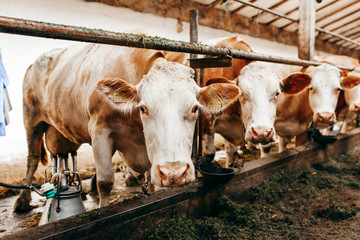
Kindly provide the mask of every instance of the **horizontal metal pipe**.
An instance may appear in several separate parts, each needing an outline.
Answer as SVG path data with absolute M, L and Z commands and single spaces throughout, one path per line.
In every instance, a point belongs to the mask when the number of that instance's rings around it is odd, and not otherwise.
M 97 43 L 142 48 L 161 50 L 179 52 L 208 55 L 213 56 L 230 56 L 234 58 L 238 58 L 295 65 L 306 66 L 314 65 L 317 66 L 321 64 L 317 62 L 294 59 L 268 55 L 258 53 L 239 50 L 223 47 L 216 47 L 197 43 L 193 43 L 182 41 L 170 40 L 166 38 L 147 36 L 136 34 L 124 33 L 107 31 L 99 29 L 94 29 L 36 21 L 0 16 L 0 32 L 14 34 L 49 38 Z M 352 70 L 347 68 L 339 66 L 339 68 L 350 70 Z

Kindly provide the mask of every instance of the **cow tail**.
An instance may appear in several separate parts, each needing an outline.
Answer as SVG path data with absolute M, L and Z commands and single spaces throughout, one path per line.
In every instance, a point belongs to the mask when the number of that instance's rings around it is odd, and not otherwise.
M 41 143 L 41 149 L 40 160 L 42 164 L 42 165 L 46 166 L 48 162 L 48 156 L 44 146 L 44 140 L 42 140 Z

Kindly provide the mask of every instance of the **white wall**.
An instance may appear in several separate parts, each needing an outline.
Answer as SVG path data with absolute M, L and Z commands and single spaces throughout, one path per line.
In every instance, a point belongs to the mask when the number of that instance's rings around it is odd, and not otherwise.
M 63 24 L 95 28 L 122 32 L 134 29 L 140 29 L 144 30 L 150 34 L 177 40 L 189 41 L 189 25 L 184 22 L 182 33 L 177 33 L 177 20 L 169 18 L 163 18 L 148 14 L 143 14 L 122 8 L 117 8 L 97 3 L 88 3 L 82 0 L 0 0 L 0 15 L 4 16 L 35 20 Z M 6 128 L 6 137 L 0 137 L 0 161 L 13 161 L 10 159 L 20 158 L 24 160 L 27 152 L 26 144 L 25 133 L 22 121 L 22 92 L 21 87 L 24 74 L 29 65 L 42 53 L 50 50 L 54 48 L 65 47 L 75 43 L 70 41 L 57 40 L 0 33 L 0 46 L 4 65 L 10 80 L 9 91 L 13 109 L 10 113 L 10 123 Z M 295 47 L 259 39 L 237 34 L 252 46 L 254 51 L 286 57 L 297 58 L 297 48 Z M 199 26 L 199 39 L 201 40 L 229 36 L 234 36 L 235 34 L 206 27 Z

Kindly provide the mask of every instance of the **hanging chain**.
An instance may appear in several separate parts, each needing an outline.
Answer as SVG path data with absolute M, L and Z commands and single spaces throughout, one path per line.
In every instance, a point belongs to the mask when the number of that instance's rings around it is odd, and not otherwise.
M 151 174 L 148 175 L 146 180 L 142 186 L 142 190 L 145 195 L 150 196 L 150 194 L 148 192 L 148 186 L 151 180 Z

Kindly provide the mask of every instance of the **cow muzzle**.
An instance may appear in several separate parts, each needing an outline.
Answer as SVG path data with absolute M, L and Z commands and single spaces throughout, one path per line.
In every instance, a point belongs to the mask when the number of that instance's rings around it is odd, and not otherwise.
M 162 186 L 165 187 L 179 186 L 184 185 L 187 181 L 188 177 L 190 173 L 191 169 L 189 164 L 181 163 L 169 163 L 165 165 L 160 166 L 162 165 L 157 166 L 157 169 L 156 173 L 158 176 Z
M 327 127 L 332 126 L 335 122 L 335 115 L 336 114 L 327 112 L 323 112 L 321 113 L 317 113 L 316 116 L 314 123 L 315 121 L 315 126 L 318 127 Z
M 263 127 L 251 127 L 250 133 L 251 135 L 251 143 L 256 144 L 260 143 L 262 144 L 266 144 L 274 141 L 274 130 L 273 128 Z

